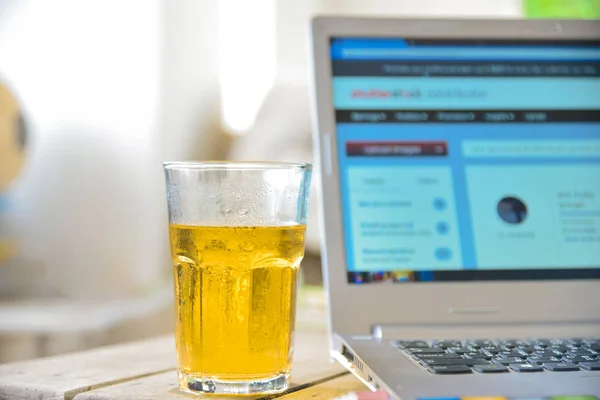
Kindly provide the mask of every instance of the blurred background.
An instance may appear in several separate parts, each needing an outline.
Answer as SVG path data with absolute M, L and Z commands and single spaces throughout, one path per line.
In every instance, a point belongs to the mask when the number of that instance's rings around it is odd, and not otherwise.
M 317 14 L 481 18 L 600 18 L 600 0 L 251 0 L 0 0 L 0 362 L 45 356 L 170 332 L 172 328 L 172 303 L 171 268 L 168 250 L 166 208 L 161 162 L 169 160 L 253 159 L 312 162 L 308 34 L 310 18 Z M 314 177 L 306 257 L 302 267 L 304 285 L 321 285 L 317 195 L 318 173 Z

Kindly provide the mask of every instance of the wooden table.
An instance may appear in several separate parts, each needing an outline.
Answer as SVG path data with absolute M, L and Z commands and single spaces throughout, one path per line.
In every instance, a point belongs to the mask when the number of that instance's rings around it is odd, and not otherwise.
M 89 400 L 162 400 L 200 398 L 179 392 L 176 384 L 174 339 L 170 335 L 157 338 L 42 359 L 0 365 L 0 399 Z M 364 385 L 339 365 L 330 361 L 327 349 L 327 339 L 324 322 L 325 313 L 319 293 L 301 297 L 296 338 L 296 347 L 292 375 L 292 385 L 284 394 L 254 397 L 261 399 L 332 399 L 351 391 L 366 390 Z

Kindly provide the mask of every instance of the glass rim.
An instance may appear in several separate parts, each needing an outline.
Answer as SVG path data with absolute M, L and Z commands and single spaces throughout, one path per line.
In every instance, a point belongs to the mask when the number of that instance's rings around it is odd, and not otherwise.
M 164 169 L 167 170 L 255 170 L 283 170 L 298 169 L 308 171 L 312 171 L 312 163 L 290 162 L 268 161 L 167 161 L 162 163 Z

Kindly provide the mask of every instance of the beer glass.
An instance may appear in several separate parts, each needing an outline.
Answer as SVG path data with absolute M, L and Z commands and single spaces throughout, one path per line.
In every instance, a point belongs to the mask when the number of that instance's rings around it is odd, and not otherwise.
M 288 387 L 291 367 L 299 266 L 304 254 L 304 241 L 312 165 L 296 163 L 240 162 L 170 162 L 164 164 L 167 192 L 170 243 L 175 284 L 176 323 L 175 330 L 179 388 L 187 392 L 221 394 L 264 394 L 281 392 Z

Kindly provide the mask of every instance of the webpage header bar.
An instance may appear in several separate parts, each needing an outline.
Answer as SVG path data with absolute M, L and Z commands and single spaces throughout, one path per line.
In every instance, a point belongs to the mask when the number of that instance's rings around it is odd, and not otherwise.
M 510 60 L 554 60 L 558 61 L 579 60 L 600 60 L 600 47 L 596 42 L 574 43 L 545 42 L 541 41 L 529 43 L 519 42 L 502 44 L 491 41 L 487 44 L 480 41 L 468 41 L 464 43 L 458 43 L 450 41 L 426 42 L 397 39 L 373 38 L 364 38 L 360 39 L 338 39 L 333 41 L 331 45 L 331 56 L 333 60 L 394 60 L 398 59 L 427 60 Z
M 499 62 L 439 61 L 435 62 L 429 61 L 357 61 L 336 60 L 332 61 L 332 71 L 334 76 L 350 76 L 354 77 L 367 76 L 402 76 L 425 77 L 523 77 L 531 78 L 538 77 L 600 77 L 600 62 L 587 62 L 583 63 L 565 62 L 531 62 L 527 63 L 521 62 Z
M 336 110 L 336 122 L 341 123 L 555 123 L 584 122 L 600 122 L 600 109 L 598 110 L 558 110 L 554 111 L 536 110 L 410 110 Z
M 481 60 L 572 60 L 585 60 L 589 61 L 600 60 L 600 49 L 554 49 L 518 48 L 495 48 L 441 47 L 439 48 L 422 48 L 388 49 L 348 48 L 332 52 L 332 59 L 359 60 Z
M 600 78 L 537 78 L 533 79 L 519 78 L 515 79 L 483 78 L 447 78 L 421 79 L 394 77 L 333 77 L 334 108 L 338 109 L 399 109 L 403 110 L 418 109 L 533 109 L 556 110 L 566 109 L 585 110 L 600 110 Z

